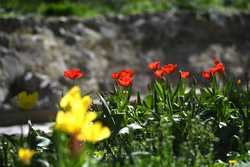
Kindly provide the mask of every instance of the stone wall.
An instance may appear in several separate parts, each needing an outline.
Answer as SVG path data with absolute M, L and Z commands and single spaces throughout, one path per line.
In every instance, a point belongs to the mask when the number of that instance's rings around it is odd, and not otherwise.
M 175 63 L 180 64 L 182 70 L 190 70 L 197 73 L 212 64 L 211 57 L 215 55 L 219 57 L 227 66 L 227 71 L 233 73 L 239 77 L 245 76 L 245 72 L 249 70 L 250 46 L 250 15 L 246 14 L 240 14 L 229 16 L 211 13 L 199 14 L 187 12 L 169 12 L 163 13 L 136 15 L 126 17 L 122 16 L 112 17 L 100 17 L 89 20 L 84 20 L 77 18 L 50 18 L 34 17 L 0 18 L 0 103 L 8 103 L 21 90 L 39 90 L 42 96 L 41 105 L 46 104 L 51 105 L 47 102 L 55 102 L 58 96 L 64 88 L 73 84 L 63 78 L 63 71 L 68 68 L 77 67 L 86 72 L 87 76 L 83 79 L 78 81 L 84 91 L 93 93 L 100 90 L 106 90 L 112 86 L 111 73 L 126 67 L 132 67 L 137 73 L 134 84 L 134 90 L 144 90 L 150 80 L 151 75 L 147 68 L 147 63 L 153 60 L 158 59 L 165 63 Z

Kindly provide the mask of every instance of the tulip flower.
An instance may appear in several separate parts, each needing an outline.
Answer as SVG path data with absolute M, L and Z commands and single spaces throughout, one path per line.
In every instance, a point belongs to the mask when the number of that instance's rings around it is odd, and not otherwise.
M 164 72 L 164 74 L 170 74 L 175 72 L 177 68 L 177 64 L 167 64 L 163 66 L 162 69 Z
M 122 71 L 112 73 L 112 79 L 114 79 L 118 85 L 123 87 L 127 87 L 131 86 L 133 81 L 134 71 L 131 69 L 123 69 L 125 70 L 120 70 Z
M 69 69 L 64 71 L 64 77 L 66 78 L 70 78 L 68 79 L 74 80 L 82 77 L 85 76 L 85 73 L 81 72 L 80 69 L 76 68 L 72 68 L 74 69 Z
M 211 72 L 209 71 L 203 71 L 201 74 L 202 77 L 207 80 L 211 80 Z
M 181 78 L 186 79 L 190 76 L 190 72 L 186 71 L 181 71 L 180 74 Z
M 149 62 L 148 67 L 149 69 L 155 71 L 160 68 L 160 61 L 155 61 L 150 63 Z

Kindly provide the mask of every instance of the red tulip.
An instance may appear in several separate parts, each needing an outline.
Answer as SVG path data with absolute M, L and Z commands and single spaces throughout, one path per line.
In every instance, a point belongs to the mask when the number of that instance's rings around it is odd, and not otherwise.
M 148 64 L 148 68 L 154 71 L 155 71 L 160 68 L 160 61 L 156 61 L 152 62 Z
M 163 75 L 164 75 L 164 71 L 161 69 L 159 69 L 154 72 L 154 76 L 157 78 L 162 79 Z
M 181 78 L 186 79 L 190 76 L 190 72 L 186 71 L 181 71 L 180 74 Z
M 202 77 L 207 80 L 211 80 L 211 72 L 209 71 L 203 71 L 201 74 Z
M 85 76 L 85 73 L 81 72 L 80 69 L 76 68 L 72 68 L 72 69 L 65 70 L 64 73 L 64 77 L 66 78 L 70 78 L 68 79 L 74 80 L 82 77 Z
M 163 66 L 162 69 L 165 75 L 166 74 L 170 74 L 175 72 L 177 68 L 177 64 L 167 64 Z
M 134 73 L 135 72 L 131 69 L 124 69 L 126 70 L 121 70 L 119 73 L 119 77 L 133 77 Z
M 222 74 L 226 71 L 225 70 L 224 64 L 220 63 L 219 63 L 217 64 L 216 64 L 215 68 L 217 69 L 217 73 L 218 71 L 221 75 Z
M 210 70 L 205 71 L 204 70 L 201 74 L 204 79 L 210 80 L 211 78 L 211 76 L 213 76 L 217 74 L 218 73 L 223 74 L 225 72 L 225 68 L 223 63 L 220 62 L 217 58 L 213 58 L 214 66 L 209 69 Z
M 131 86 L 132 84 L 132 78 L 130 77 L 120 77 L 117 81 L 118 85 L 125 87 Z
M 131 69 L 123 69 L 125 70 L 120 70 L 122 71 L 112 73 L 112 79 L 116 80 L 116 83 L 121 86 L 123 87 L 127 87 L 132 85 L 134 73 L 135 72 Z
M 217 73 L 223 74 L 225 71 L 224 65 L 221 63 L 216 64 L 214 67 L 213 67 L 209 69 L 209 70 L 213 76 Z
M 211 67 L 209 70 L 210 73 L 213 77 L 217 72 L 217 68 L 215 67 Z
M 112 73 L 112 79 L 118 79 L 119 77 L 119 72 L 116 72 Z

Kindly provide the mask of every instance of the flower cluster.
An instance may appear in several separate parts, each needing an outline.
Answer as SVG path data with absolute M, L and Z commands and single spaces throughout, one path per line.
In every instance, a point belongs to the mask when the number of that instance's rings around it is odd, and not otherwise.
M 148 64 L 148 68 L 154 72 L 154 76 L 157 78 L 162 79 L 164 76 L 175 72 L 177 68 L 177 64 L 167 64 L 161 67 L 160 65 L 160 61 L 156 61 L 152 62 Z
M 123 87 L 127 87 L 131 86 L 133 81 L 134 71 L 131 69 L 123 69 L 125 70 L 120 70 L 122 71 L 112 73 L 112 79 L 114 79 L 118 85 L 122 86 Z
M 92 101 L 90 97 L 88 96 L 81 97 L 81 92 L 79 87 L 75 86 L 63 97 L 62 98 L 60 102 L 60 107 L 65 111 L 59 111 L 57 114 L 56 120 L 55 129 L 62 131 L 71 135 L 72 136 L 74 136 L 77 140 L 82 141 L 90 142 L 94 143 L 109 137 L 111 133 L 109 129 L 110 128 L 105 127 L 99 122 L 94 122 L 97 116 L 98 115 L 94 112 L 87 111 Z
M 218 59 L 214 59 L 214 66 L 210 68 L 207 70 L 201 72 L 201 76 L 205 79 L 207 80 L 211 80 L 212 76 L 214 76 L 218 73 L 222 75 L 223 73 L 224 75 L 225 69 L 224 64 L 219 61 Z

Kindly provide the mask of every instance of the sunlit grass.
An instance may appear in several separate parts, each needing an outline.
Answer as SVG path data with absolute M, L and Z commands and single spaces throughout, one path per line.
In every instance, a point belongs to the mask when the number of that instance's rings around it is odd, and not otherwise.
M 108 0 L 101 0 L 85 1 L 87 0 L 73 1 L 68 0 L 62 1 L 52 1 L 50 2 L 42 0 L 38 0 L 34 2 L 34 0 L 3 0 L 1 6 L 2 10 L 3 10 L 0 14 L 2 16 L 9 16 L 13 15 L 12 12 L 16 15 L 31 14 L 35 15 L 56 16 L 78 16 L 86 18 L 96 17 L 102 15 L 113 15 L 122 14 L 127 15 L 131 14 L 148 13 L 165 11 L 174 10 L 188 10 L 200 12 L 211 12 L 215 11 L 228 14 L 228 13 L 243 12 L 249 12 L 250 8 L 250 3 L 246 0 L 235 1 L 229 2 L 225 0 L 192 0 L 188 1 L 184 0 L 120 0 L 116 1 Z

